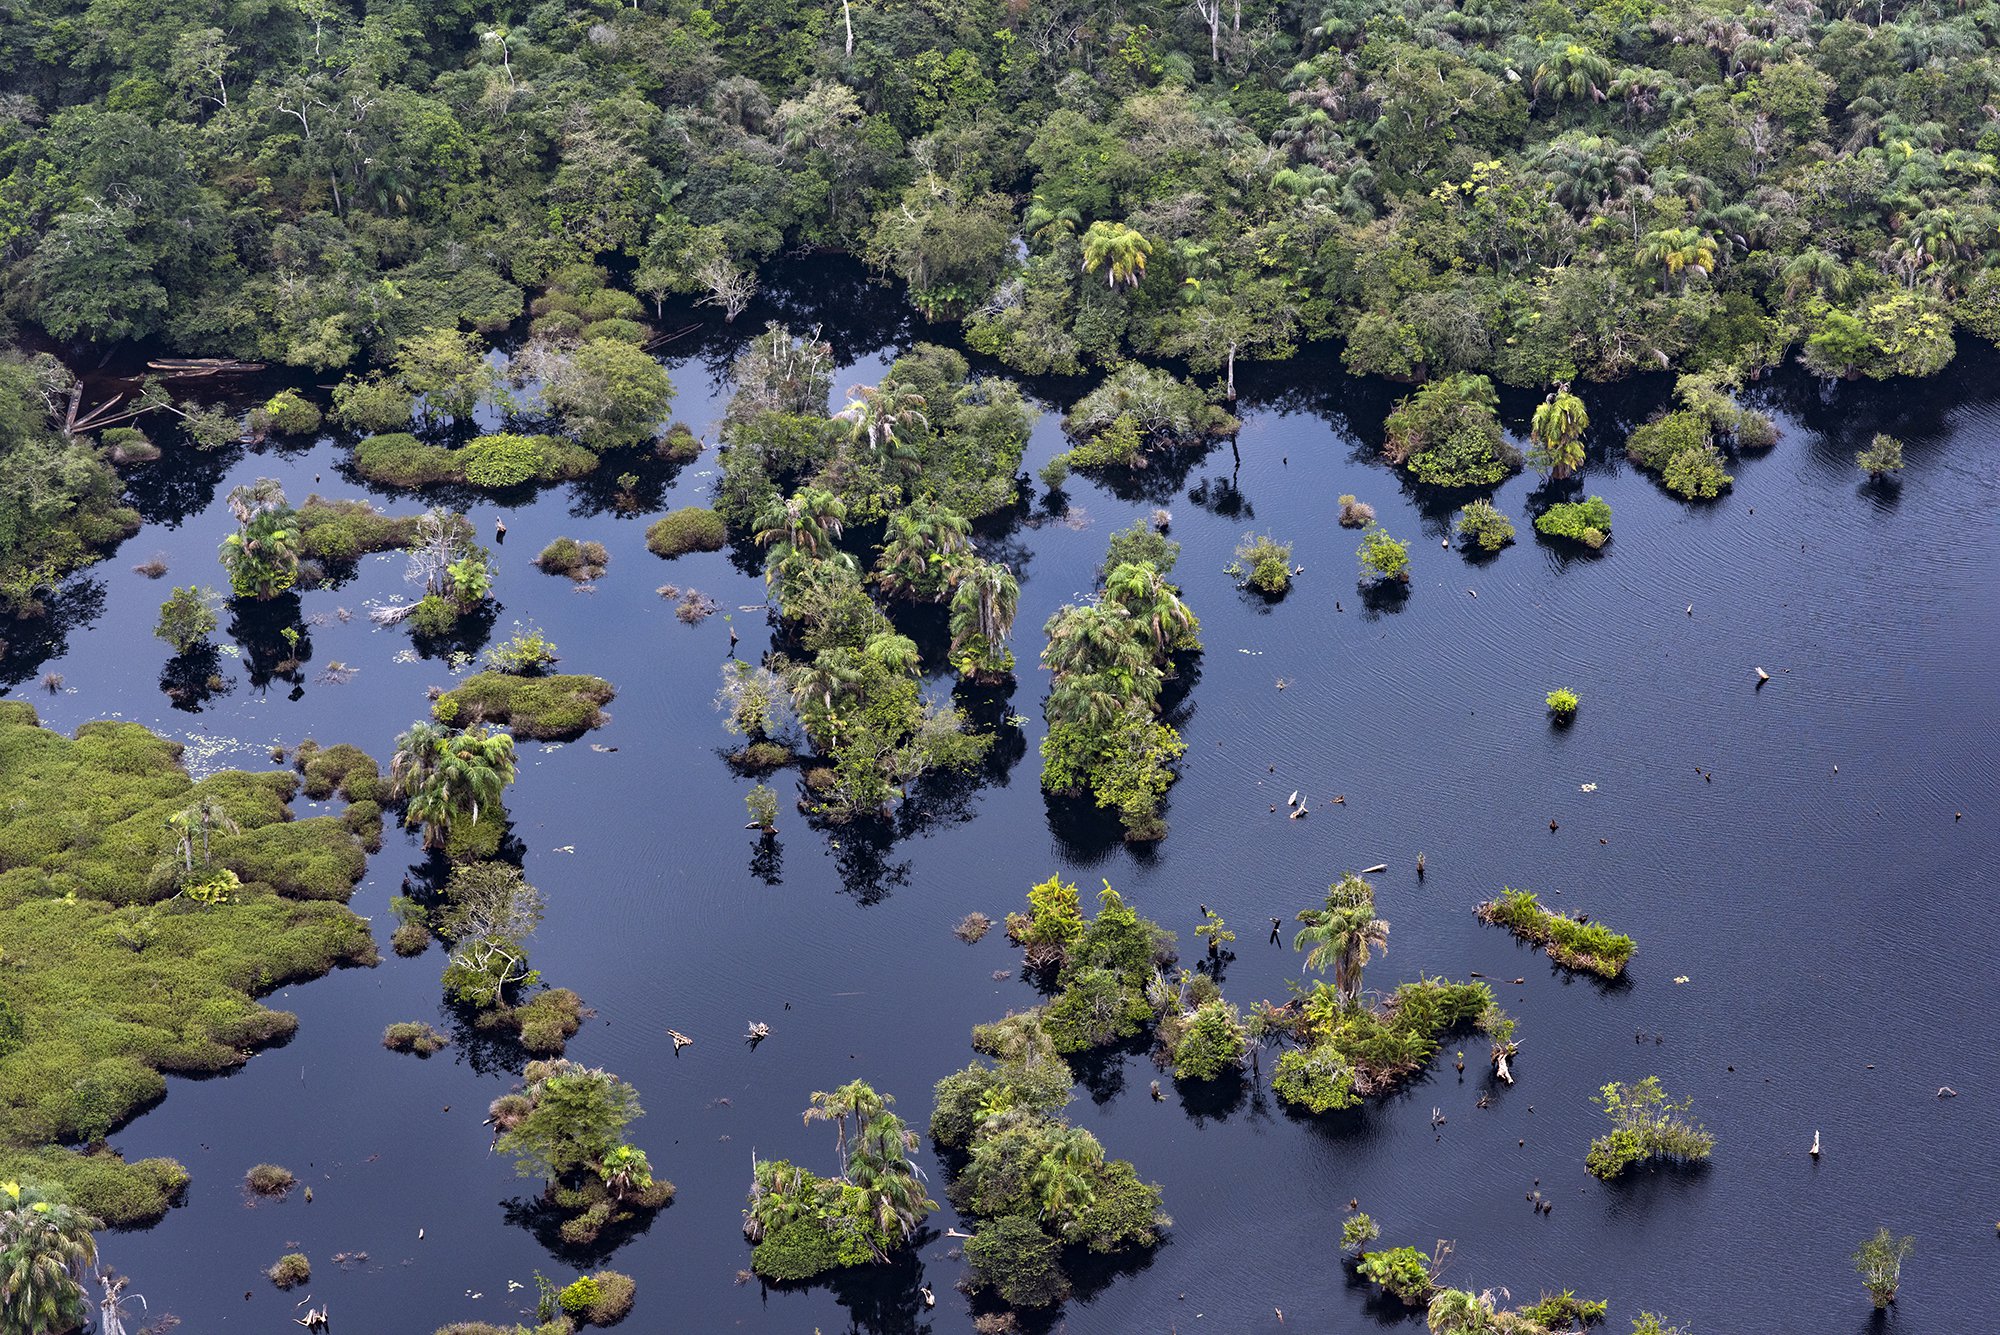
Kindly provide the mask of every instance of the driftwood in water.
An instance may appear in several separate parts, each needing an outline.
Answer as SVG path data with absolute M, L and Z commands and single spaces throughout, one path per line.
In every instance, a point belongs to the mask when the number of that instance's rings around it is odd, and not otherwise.
M 267 368 L 262 364 L 245 362 L 232 358 L 158 358 L 147 362 L 148 369 L 161 373 L 169 378 L 185 378 L 204 377 L 222 374 L 246 374 L 260 372 Z

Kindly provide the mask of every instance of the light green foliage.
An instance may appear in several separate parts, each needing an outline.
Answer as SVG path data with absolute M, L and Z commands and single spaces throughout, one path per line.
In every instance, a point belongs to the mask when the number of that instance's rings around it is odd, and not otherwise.
M 1356 1211 L 1343 1221 L 1340 1238 L 1342 1251 L 1350 1253 L 1358 1259 L 1366 1250 L 1369 1245 L 1380 1237 L 1380 1227 L 1368 1213 Z
M 1357 1105 L 1363 1098 L 1392 1089 L 1435 1057 L 1443 1034 L 1462 1026 L 1484 1030 L 1499 1044 L 1511 1041 L 1513 1021 L 1497 1009 L 1490 989 L 1480 981 L 1457 984 L 1427 979 L 1401 985 L 1378 1008 L 1341 1000 L 1339 988 L 1316 986 L 1308 992 L 1292 1032 L 1299 1045 L 1279 1058 L 1272 1086 L 1282 1100 L 1320 1114 Z
M 1691 1099 L 1674 1100 L 1651 1075 L 1634 1084 L 1614 1082 L 1604 1085 L 1598 1099 L 1613 1124 L 1613 1131 L 1591 1142 L 1585 1163 L 1591 1174 L 1608 1181 L 1635 1164 L 1654 1157 L 1676 1162 L 1704 1160 L 1711 1154 L 1715 1139 L 1687 1117 Z
M 767 785 L 759 782 L 746 795 L 745 801 L 751 824 L 767 833 L 775 832 L 778 809 L 776 793 Z
M 1579 1299 L 1571 1289 L 1557 1294 L 1544 1293 L 1537 1301 L 1518 1310 L 1518 1316 L 1550 1330 L 1566 1330 L 1584 1326 L 1603 1319 L 1608 1309 L 1608 1300 Z
M 524 676 L 540 675 L 561 658 L 557 646 L 537 627 L 523 625 L 517 621 L 513 635 L 489 647 L 484 657 L 485 666 L 492 671 Z
M 1542 908 L 1533 892 L 1507 888 L 1497 897 L 1479 906 L 1477 914 L 1484 921 L 1505 926 L 1523 939 L 1544 946 L 1551 958 L 1568 967 L 1612 978 L 1621 973 L 1636 948 L 1633 939 L 1595 922 L 1584 922 L 1572 916 Z
M 1535 519 L 1535 529 L 1543 535 L 1575 541 L 1593 549 L 1601 548 L 1609 539 L 1611 531 L 1611 506 L 1600 497 L 1592 496 L 1584 501 L 1560 503 L 1551 506 Z
M 1873 478 L 1880 479 L 1899 473 L 1903 466 L 1903 443 L 1895 437 L 1879 432 L 1873 437 L 1869 446 L 1856 455 L 1856 465 Z
M 1364 531 L 1357 553 L 1363 579 L 1409 583 L 1409 555 L 1407 543 L 1393 538 L 1379 525 L 1371 523 Z
M 1032 967 L 1051 967 L 1067 961 L 1071 947 L 1083 937 L 1087 924 L 1079 908 L 1079 893 L 1075 884 L 1064 882 L 1058 874 L 1029 888 L 1028 894 L 1029 914 L 1010 913 L 1005 921 L 1009 938 L 1024 949 L 1024 956 Z
M 1435 1287 L 1429 1256 L 1413 1247 L 1404 1246 L 1392 1249 L 1364 1253 L 1357 1267 L 1361 1276 L 1413 1307 L 1425 1304 Z
M 205 643 L 218 625 L 216 611 L 220 604 L 220 596 L 211 589 L 187 586 L 175 588 L 170 596 L 161 606 L 159 618 L 154 631 L 155 636 L 173 647 L 176 653 L 184 654 Z
M 1886 1309 L 1896 1301 L 1900 1285 L 1901 1267 L 1916 1248 L 1915 1238 L 1907 1236 L 1897 1239 L 1885 1225 L 1856 1249 L 1852 1261 L 1877 1310 Z
M 1172 1049 L 1174 1074 L 1178 1079 L 1211 1080 L 1240 1067 L 1247 1049 L 1246 1031 L 1233 1006 L 1218 998 L 1205 1002 L 1195 1011 Z
M 1291 545 L 1279 542 L 1267 535 L 1246 534 L 1237 544 L 1232 562 L 1225 571 L 1259 592 L 1272 597 L 1281 595 L 1289 589 L 1291 580 Z
M 285 389 L 272 396 L 260 409 L 254 410 L 251 416 L 253 429 L 260 425 L 284 435 L 306 435 L 318 432 L 323 417 L 317 406 L 294 390 Z
M 178 747 L 129 722 L 86 723 L 73 740 L 41 728 L 27 705 L 0 701 L 0 782 L 15 798 L 0 827 L 10 869 L 0 876 L 0 955 L 10 962 L 5 1014 L 0 1019 L 0 1178 L 24 1177 L 61 1188 L 80 1208 L 119 1224 L 157 1217 L 186 1180 L 185 1170 L 165 1159 L 133 1163 L 54 1147 L 100 1138 L 167 1091 L 162 1073 L 214 1073 L 238 1066 L 255 1049 L 292 1033 L 295 1017 L 258 1006 L 252 995 L 375 957 L 368 928 L 342 904 L 366 866 L 359 842 L 336 817 L 289 820 L 286 802 L 297 782 L 290 774 L 223 771 L 194 784 L 178 763 Z M 178 892 L 217 870 L 232 872 L 238 885 L 226 902 L 206 908 Z M 186 848 L 168 818 L 186 816 Z
M 1514 541 L 1516 531 L 1512 520 L 1489 501 L 1482 498 L 1469 503 L 1459 511 L 1456 525 L 1460 542 L 1481 552 L 1494 553 Z
M 354 429 L 377 433 L 397 431 L 410 423 L 415 399 L 397 380 L 376 375 L 365 378 L 347 377 L 332 391 L 332 416 L 337 422 Z
M 534 481 L 545 483 L 583 476 L 597 467 L 597 457 L 591 451 L 551 436 L 524 436 L 505 433 L 478 437 L 459 449 L 427 444 L 408 434 L 375 435 L 362 440 L 354 450 L 354 468 L 364 479 L 390 486 L 415 487 L 441 483 L 461 483 L 499 489 Z
M 1580 701 L 1575 691 L 1567 687 L 1559 687 L 1548 692 L 1545 698 L 1545 704 L 1550 713 L 1560 722 L 1567 722 L 1573 719 L 1579 707 Z
M 1448 487 L 1493 485 L 1521 466 L 1521 455 L 1502 436 L 1497 415 L 1498 400 L 1490 380 L 1483 375 L 1453 374 L 1425 385 L 1415 395 L 1400 401 L 1385 423 L 1385 456 L 1424 482 Z

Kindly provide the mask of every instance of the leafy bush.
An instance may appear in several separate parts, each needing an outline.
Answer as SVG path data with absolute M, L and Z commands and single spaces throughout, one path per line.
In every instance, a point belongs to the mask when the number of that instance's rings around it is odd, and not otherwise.
M 112 463 L 120 465 L 156 461 L 160 456 L 161 450 L 142 430 L 132 427 L 112 427 L 102 431 L 99 442 L 107 451 Z
M 1713 499 L 1733 484 L 1733 476 L 1726 471 L 1724 457 L 1713 444 L 1678 451 L 1668 459 L 1661 473 L 1661 482 L 1670 492 L 1688 499 Z
M 283 389 L 250 414 L 253 430 L 260 427 L 286 435 L 304 435 L 317 432 L 322 424 L 322 415 L 317 406 L 292 389 Z
M 669 559 L 692 552 L 710 552 L 720 550 L 726 541 L 725 525 L 721 517 L 712 510 L 699 507 L 684 507 L 663 517 L 648 528 L 646 536 L 647 549 L 657 556 Z
M 1412 1307 L 1421 1305 L 1429 1298 L 1435 1286 L 1428 1256 L 1413 1247 L 1406 1246 L 1382 1251 L 1364 1253 L 1357 1267 L 1361 1275 Z
M 253 1194 L 269 1197 L 282 1197 L 296 1185 L 296 1177 L 290 1170 L 275 1164 L 261 1163 L 248 1170 L 245 1177 L 245 1185 Z
M 1409 559 L 1407 543 L 1394 539 L 1380 525 L 1371 524 L 1364 532 L 1357 554 L 1363 578 L 1407 583 L 1409 579 Z
M 616 1324 L 629 1314 L 634 1303 L 636 1283 L 631 1277 L 620 1272 L 605 1270 L 591 1276 L 596 1286 L 596 1298 L 579 1313 L 583 1320 L 592 1325 L 602 1327 Z
M 332 416 L 347 427 L 372 432 L 390 432 L 409 424 L 415 399 L 398 381 L 378 375 L 363 379 L 349 376 L 332 391 Z
M 1558 721 L 1567 722 L 1574 718 L 1580 703 L 1579 698 L 1574 691 L 1566 687 L 1562 687 L 1550 691 L 1545 698 L 1546 707 Z
M 686 463 L 698 458 L 704 448 L 702 442 L 685 423 L 675 422 L 660 436 L 655 445 L 655 454 L 672 463 Z
M 1551 957 L 1569 968 L 1588 971 L 1610 979 L 1622 972 L 1636 947 L 1633 939 L 1597 923 L 1590 923 L 1542 907 L 1532 892 L 1505 888 L 1499 896 L 1477 907 L 1480 920 L 1505 926 L 1523 939 L 1544 946 Z
M 1579 542 L 1593 549 L 1601 548 L 1610 538 L 1612 509 L 1601 497 L 1593 496 L 1584 501 L 1554 504 L 1535 519 L 1535 529 L 1545 536 Z
M 1288 591 L 1291 580 L 1291 545 L 1278 542 L 1267 535 L 1246 534 L 1236 546 L 1233 560 L 1226 571 L 1260 593 L 1274 597 Z
M 1481 374 L 1455 373 L 1427 383 L 1412 396 L 1400 401 L 1385 423 L 1385 456 L 1407 469 L 1422 482 L 1448 487 L 1493 485 L 1522 466 L 1523 456 L 1503 439 L 1497 414 L 1498 400 L 1490 380 Z
M 1352 494 L 1343 494 L 1338 498 L 1340 507 L 1338 521 L 1343 527 L 1364 528 L 1375 522 L 1376 512 L 1372 506 L 1359 500 Z
M 301 1253 L 291 1253 L 283 1256 L 264 1273 L 278 1289 L 289 1289 L 309 1281 L 311 1276 L 311 1266 L 308 1258 Z
M 497 489 L 516 486 L 539 477 L 545 463 L 540 438 L 506 433 L 481 435 L 465 446 L 458 462 L 464 479 L 473 485 Z
M 221 597 L 209 588 L 176 587 L 169 598 L 161 605 L 159 618 L 154 631 L 155 636 L 169 644 L 178 654 L 185 654 L 206 642 L 218 625 L 217 613 Z
M 408 548 L 415 536 L 420 516 L 386 516 L 365 500 L 329 501 L 316 495 L 309 497 L 294 515 L 301 555 L 323 561 L 351 561 L 364 554 Z
M 1064 1302 L 1070 1294 L 1069 1282 L 1061 1267 L 1059 1245 L 1030 1218 L 1010 1214 L 980 1226 L 964 1248 L 969 1269 L 968 1286 L 975 1291 L 990 1291 L 1010 1307 L 1045 1308 Z
M 1226 435 L 1238 425 L 1235 418 L 1212 403 L 1200 388 L 1157 368 L 1128 362 L 1072 407 L 1064 422 L 1065 431 L 1077 439 L 1092 440 L 1117 426 L 1121 436 L 1120 449 L 1127 433 L 1138 438 L 1143 449 L 1159 445 L 1174 447 L 1193 445 L 1206 436 Z
M 1882 478 L 1901 471 L 1903 464 L 1903 443 L 1891 435 L 1879 433 L 1872 438 L 1870 445 L 1856 456 L 1856 465 L 1873 478 Z
M 1239 1068 L 1247 1049 L 1246 1031 L 1232 1006 L 1218 998 L 1205 1002 L 1197 1008 L 1171 1053 L 1176 1078 L 1190 1080 L 1211 1080 Z
M 1488 500 L 1479 498 L 1460 509 L 1457 521 L 1457 531 L 1461 542 L 1482 552 L 1495 552 L 1514 541 L 1516 530 L 1511 520 Z
M 583 1276 L 563 1288 L 559 1294 L 558 1301 L 564 1312 L 572 1316 L 580 1315 L 596 1304 L 601 1297 L 599 1283 L 591 1276 Z
M 1365 1251 L 1368 1245 L 1380 1237 L 1380 1228 L 1368 1213 L 1358 1211 L 1349 1215 L 1343 1222 L 1341 1232 L 1341 1248 L 1358 1259 Z

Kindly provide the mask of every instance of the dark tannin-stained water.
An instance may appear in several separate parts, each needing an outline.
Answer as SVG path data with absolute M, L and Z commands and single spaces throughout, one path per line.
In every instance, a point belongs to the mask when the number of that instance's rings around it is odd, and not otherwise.
M 1066 520 L 1035 503 L 981 544 L 1020 572 L 1019 684 L 980 705 L 1001 739 L 982 775 L 919 792 L 892 832 L 811 829 L 786 798 L 774 849 L 750 834 L 714 697 L 732 623 L 751 659 L 769 642 L 761 581 L 723 553 L 660 562 L 601 482 L 555 489 L 505 511 L 497 632 L 536 623 L 561 647 L 564 667 L 616 682 L 611 725 L 573 745 L 524 744 L 509 803 L 529 876 L 550 899 L 533 961 L 596 1009 L 569 1053 L 632 1080 L 648 1111 L 631 1132 L 680 1197 L 607 1262 L 638 1279 L 637 1331 L 969 1331 L 948 1206 L 903 1264 L 796 1292 L 742 1282 L 741 1211 L 753 1153 L 833 1170 L 832 1133 L 799 1120 L 811 1092 L 865 1077 L 923 1126 L 935 1080 L 971 1061 L 970 1027 L 1036 1001 L 1002 932 L 966 947 L 950 927 L 974 908 L 999 918 L 1048 874 L 1114 887 L 1193 946 L 1200 902 L 1240 932 L 1223 986 L 1238 1003 L 1281 997 L 1301 975 L 1290 923 L 1343 870 L 1372 866 L 1391 943 L 1367 983 L 1482 972 L 1520 1023 L 1515 1085 L 1493 1086 L 1479 1039 L 1394 1097 L 1327 1119 L 1289 1115 L 1262 1084 L 1180 1091 L 1139 1052 L 1093 1067 L 1071 1114 L 1162 1188 L 1176 1225 L 1154 1257 L 1089 1279 L 1061 1316 L 1072 1332 L 1417 1329 L 1339 1264 L 1338 1224 L 1356 1197 L 1394 1245 L 1453 1241 L 1448 1284 L 1609 1297 L 1614 1332 L 1642 1308 L 1712 1331 L 1833 1332 L 1873 1328 L 1849 1253 L 1881 1223 L 1919 1240 L 1892 1324 L 1933 1333 L 2000 1327 L 2000 1080 L 1993 1063 L 2000 736 L 2000 358 L 1970 347 L 1938 382 L 1830 388 L 1785 373 L 1756 395 L 1785 428 L 1774 451 L 1734 462 L 1736 489 L 1714 505 L 1684 505 L 1621 460 L 1622 437 L 1669 389 L 1662 379 L 1595 392 L 1587 489 L 1613 504 L 1616 536 L 1600 556 L 1552 551 L 1527 523 L 1532 475 L 1497 491 L 1522 540 L 1487 562 L 1439 546 L 1455 505 L 1414 496 L 1375 457 L 1393 390 L 1314 358 L 1244 373 L 1239 465 L 1226 441 L 1121 493 L 1072 477 Z M 285 1330 L 305 1291 L 346 1331 L 426 1332 L 455 1319 L 512 1323 L 533 1307 L 533 1276 L 575 1277 L 521 1217 L 537 1188 L 490 1151 L 485 1106 L 514 1079 L 460 1044 L 425 1062 L 380 1047 L 385 1023 L 441 1017 L 438 954 L 389 956 L 389 900 L 421 850 L 394 830 L 353 904 L 373 920 L 386 960 L 274 995 L 301 1018 L 297 1038 L 223 1079 L 172 1082 L 167 1101 L 112 1138 L 125 1154 L 180 1157 L 195 1175 L 186 1203 L 153 1229 L 105 1238 L 104 1257 L 192 1332 Z M 192 764 L 264 767 L 270 745 L 351 740 L 382 758 L 452 670 L 366 618 L 368 605 L 407 593 L 401 556 L 367 557 L 351 583 L 303 595 L 312 628 L 302 690 L 246 680 L 189 714 L 160 693 L 156 607 L 174 583 L 215 583 L 229 487 L 269 474 L 293 497 L 367 495 L 330 442 L 133 470 L 147 529 L 65 592 L 42 641 L 14 640 L 7 679 L 56 728 L 127 717 L 188 741 Z M 1089 587 L 1111 531 L 1166 506 L 1207 649 L 1174 719 L 1189 744 L 1164 843 L 1141 850 L 1038 789 L 1042 622 Z M 1598 1183 L 1582 1167 L 1602 1083 L 1654 1074 L 1686 1096 L 1719 1143 L 1710 1165 Z M 1572 980 L 1470 910 L 1507 884 L 1635 935 L 1629 983 Z M 822 322 L 849 368 L 838 383 L 872 382 L 912 331 L 846 271 L 823 267 L 775 296 L 794 324 Z M 1342 492 L 1371 501 L 1414 558 L 1408 599 L 1383 605 L 1356 592 L 1355 534 L 1333 522 Z M 712 440 L 731 346 L 762 326 L 756 311 L 676 361 L 677 414 Z M 1239 593 L 1221 568 L 1250 529 L 1288 539 L 1306 572 L 1276 605 Z M 605 542 L 613 561 L 590 593 L 529 564 L 558 533 Z M 260 1160 L 293 1167 L 315 1198 L 248 1207 L 240 1178 Z M 1866 485 L 1852 458 L 1877 430 L 1908 442 L 1900 487 Z M 729 616 L 687 627 L 654 589 L 666 581 L 713 595 Z M 649 511 L 706 501 L 714 453 L 680 471 Z M 294 1249 L 313 1260 L 310 1289 L 280 1294 L 259 1271 Z M 1574 728 L 1551 729 L 1542 696 L 1567 684 L 1583 699 Z M 1036 428 L 1029 471 L 1062 447 L 1058 405 Z M 1296 822 L 1268 810 L 1297 788 L 1314 811 Z M 171 566 L 158 583 L 127 569 L 157 551 Z M 1533 397 L 1508 397 L 1509 425 L 1522 428 Z M 359 670 L 346 685 L 320 679 L 335 660 Z

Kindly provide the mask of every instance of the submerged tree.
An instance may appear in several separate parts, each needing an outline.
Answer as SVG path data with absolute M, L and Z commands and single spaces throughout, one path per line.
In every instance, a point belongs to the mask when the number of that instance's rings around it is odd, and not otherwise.
M 1584 459 L 1583 435 L 1589 424 L 1588 414 L 1581 400 L 1570 392 L 1568 383 L 1564 382 L 1557 385 L 1533 413 L 1530 435 L 1534 445 L 1529 461 L 1538 471 L 1555 480 L 1567 479 L 1582 466 Z
M 1358 1002 L 1365 967 L 1373 950 L 1385 953 L 1390 923 L 1375 916 L 1372 885 L 1359 876 L 1350 872 L 1329 888 L 1325 908 L 1300 911 L 1298 921 L 1308 924 L 1295 935 L 1294 950 L 1308 950 L 1303 967 L 1323 972 L 1330 963 L 1334 967 L 1335 985 L 1344 1005 Z
M 976 561 L 962 568 L 950 604 L 951 659 L 962 674 L 976 680 L 993 681 L 1002 679 L 1014 669 L 1015 657 L 1007 645 L 1018 609 L 1020 587 L 1010 568 L 997 562 Z
M 1876 1234 L 1862 1243 L 1853 1256 L 1853 1262 L 1877 1309 L 1885 1309 L 1895 1302 L 1900 1285 L 1901 1265 L 1915 1249 L 1915 1238 L 1907 1236 L 1896 1239 L 1886 1226 L 1878 1229 Z

